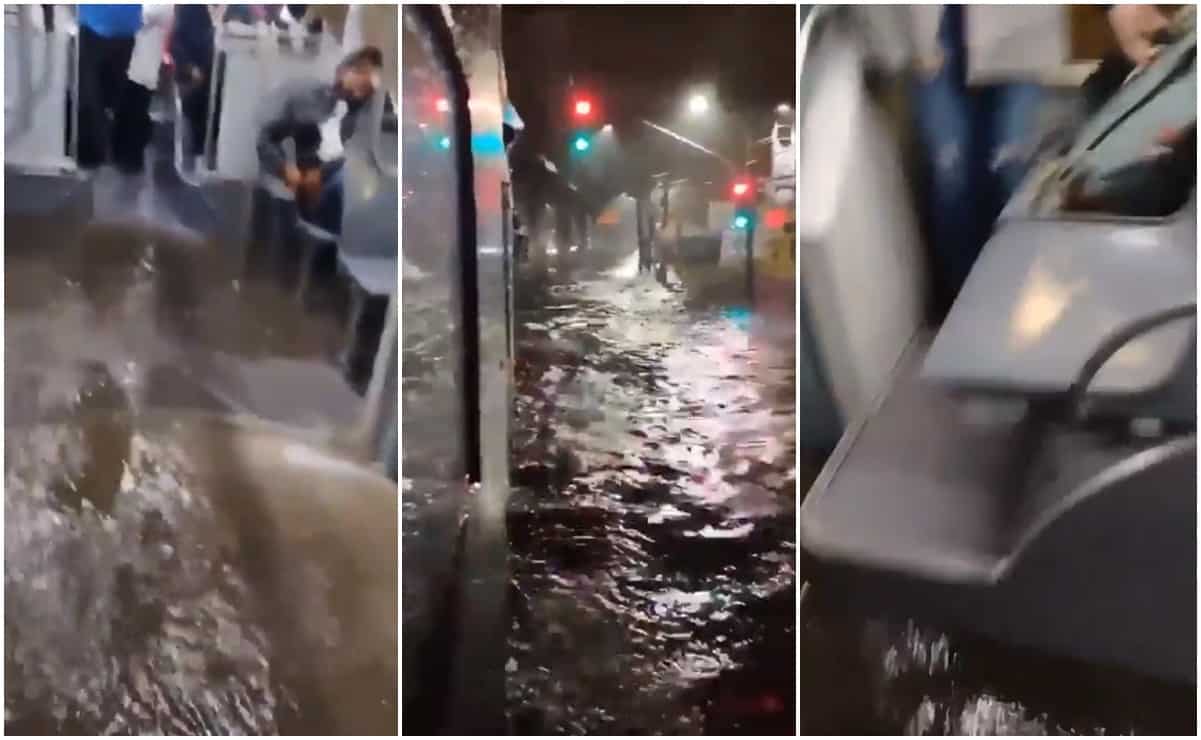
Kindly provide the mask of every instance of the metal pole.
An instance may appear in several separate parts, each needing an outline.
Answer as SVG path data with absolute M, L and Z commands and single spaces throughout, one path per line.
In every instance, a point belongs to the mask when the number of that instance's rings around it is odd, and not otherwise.
M 746 278 L 748 303 L 752 308 L 755 302 L 754 297 L 754 270 L 753 241 L 755 229 L 755 219 L 751 218 L 746 232 L 747 236 L 746 253 Z

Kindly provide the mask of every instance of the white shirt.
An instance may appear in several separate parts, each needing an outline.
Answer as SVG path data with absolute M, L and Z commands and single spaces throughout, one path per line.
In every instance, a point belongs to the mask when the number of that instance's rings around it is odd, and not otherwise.
M 173 6 L 169 4 L 143 4 L 142 17 L 142 26 L 135 37 L 135 42 L 127 73 L 130 80 L 152 91 L 157 89 L 160 68 L 167 31 L 173 20 Z

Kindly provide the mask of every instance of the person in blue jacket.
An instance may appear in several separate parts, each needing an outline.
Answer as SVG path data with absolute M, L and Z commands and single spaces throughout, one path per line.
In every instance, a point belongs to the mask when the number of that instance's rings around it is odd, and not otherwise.
M 142 25 L 142 6 L 138 4 L 89 4 L 78 6 L 79 38 L 79 57 L 78 162 L 81 167 L 91 169 L 99 166 L 109 159 L 116 135 L 126 122 L 120 120 L 120 102 L 137 33 Z

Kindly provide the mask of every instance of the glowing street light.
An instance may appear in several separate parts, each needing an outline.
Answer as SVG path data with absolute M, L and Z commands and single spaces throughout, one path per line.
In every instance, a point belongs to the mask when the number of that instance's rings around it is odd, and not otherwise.
M 709 110 L 710 106 L 708 98 L 702 94 L 695 94 L 688 99 L 688 107 L 689 113 L 695 116 L 705 115 Z
M 601 132 L 607 134 L 612 133 L 613 129 L 613 124 L 606 124 L 601 128 Z
M 790 105 L 786 103 L 780 103 L 776 108 L 776 112 L 780 115 L 784 116 L 789 114 L 793 111 Z

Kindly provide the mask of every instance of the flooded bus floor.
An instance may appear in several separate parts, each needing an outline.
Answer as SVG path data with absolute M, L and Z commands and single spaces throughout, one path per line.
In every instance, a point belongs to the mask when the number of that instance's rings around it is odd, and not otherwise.
M 232 250 L 176 228 L 138 220 L 79 222 L 9 215 L 5 219 L 6 255 L 5 730 L 17 733 L 125 734 L 396 733 L 396 486 L 327 446 L 363 407 L 336 363 L 341 323 L 335 311 L 301 307 L 270 274 L 255 278 L 241 272 Z

